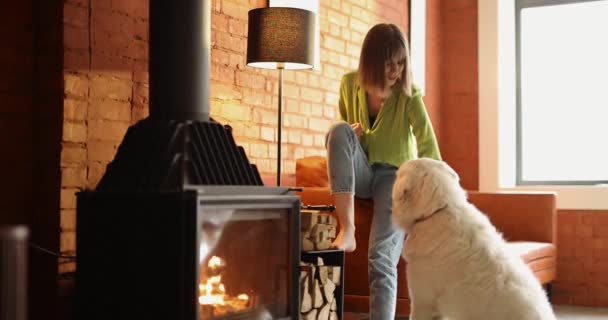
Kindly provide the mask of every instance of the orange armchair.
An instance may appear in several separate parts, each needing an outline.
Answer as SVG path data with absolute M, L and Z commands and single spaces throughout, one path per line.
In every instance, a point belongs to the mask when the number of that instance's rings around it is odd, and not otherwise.
M 557 259 L 556 238 L 556 194 L 549 192 L 486 192 L 470 191 L 468 200 L 486 214 L 508 242 L 510 247 L 520 255 L 532 270 L 539 281 L 544 284 L 550 296 L 551 283 L 556 277 L 556 263 Z M 355 218 L 357 250 L 346 255 L 344 275 L 344 310 L 351 312 L 368 312 L 369 298 L 367 256 L 369 231 L 373 208 L 371 200 L 355 199 Z M 326 168 L 326 158 L 318 156 L 313 156 L 296 160 L 296 186 L 305 188 L 300 194 L 303 204 L 320 205 L 333 204 L 329 189 Z M 408 315 L 410 305 L 405 274 L 405 261 L 401 260 L 398 266 L 398 274 L 399 280 L 397 296 L 397 315 Z

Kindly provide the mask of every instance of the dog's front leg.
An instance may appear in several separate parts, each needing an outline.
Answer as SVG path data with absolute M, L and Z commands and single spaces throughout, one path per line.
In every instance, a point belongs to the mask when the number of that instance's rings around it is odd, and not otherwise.
M 410 320 L 435 320 L 440 319 L 438 312 L 436 300 L 437 295 L 432 285 L 432 281 L 427 281 L 434 278 L 432 275 L 420 270 L 416 268 L 417 264 L 413 261 L 410 262 L 408 262 L 407 276 L 409 291 L 409 296 L 411 300 L 410 316 Z
M 411 307 L 410 320 L 432 320 L 441 319 L 437 314 L 434 304 L 429 301 L 417 301 L 416 299 L 412 299 Z

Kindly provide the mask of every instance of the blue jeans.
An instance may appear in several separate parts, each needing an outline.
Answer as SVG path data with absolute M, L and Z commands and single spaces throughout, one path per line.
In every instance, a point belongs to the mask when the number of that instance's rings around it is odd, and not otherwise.
M 402 249 L 405 233 L 392 224 L 391 215 L 392 200 L 391 196 L 397 168 L 391 165 L 380 163 L 369 164 L 366 156 L 353 130 L 348 123 L 343 122 L 332 125 L 328 133 L 326 139 L 328 166 L 328 175 L 332 193 L 353 192 L 358 198 L 373 199 L 373 216 L 370 231 L 368 258 L 370 294 L 370 320 L 393 320 L 395 316 L 397 285 L 397 267 Z

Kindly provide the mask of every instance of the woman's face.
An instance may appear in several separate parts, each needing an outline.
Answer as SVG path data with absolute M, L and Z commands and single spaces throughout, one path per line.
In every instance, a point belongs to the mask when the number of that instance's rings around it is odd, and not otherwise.
M 404 67 L 405 59 L 402 54 L 399 52 L 392 56 L 392 58 L 385 61 L 385 72 L 386 82 L 388 86 L 393 86 L 397 81 L 401 75 Z

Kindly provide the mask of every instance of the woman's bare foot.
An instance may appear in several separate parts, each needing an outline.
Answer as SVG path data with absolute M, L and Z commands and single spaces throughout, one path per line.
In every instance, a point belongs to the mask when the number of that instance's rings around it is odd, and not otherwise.
M 346 252 L 353 252 L 356 248 L 354 214 L 354 194 L 350 191 L 345 193 L 336 193 L 332 196 L 336 209 L 336 213 L 340 228 L 338 235 L 329 248 L 343 250 Z
M 356 247 L 356 241 L 354 231 L 355 230 L 350 228 L 345 230 L 341 229 L 333 243 L 331 244 L 330 248 L 335 249 L 343 250 L 346 252 L 351 252 L 355 251 Z

